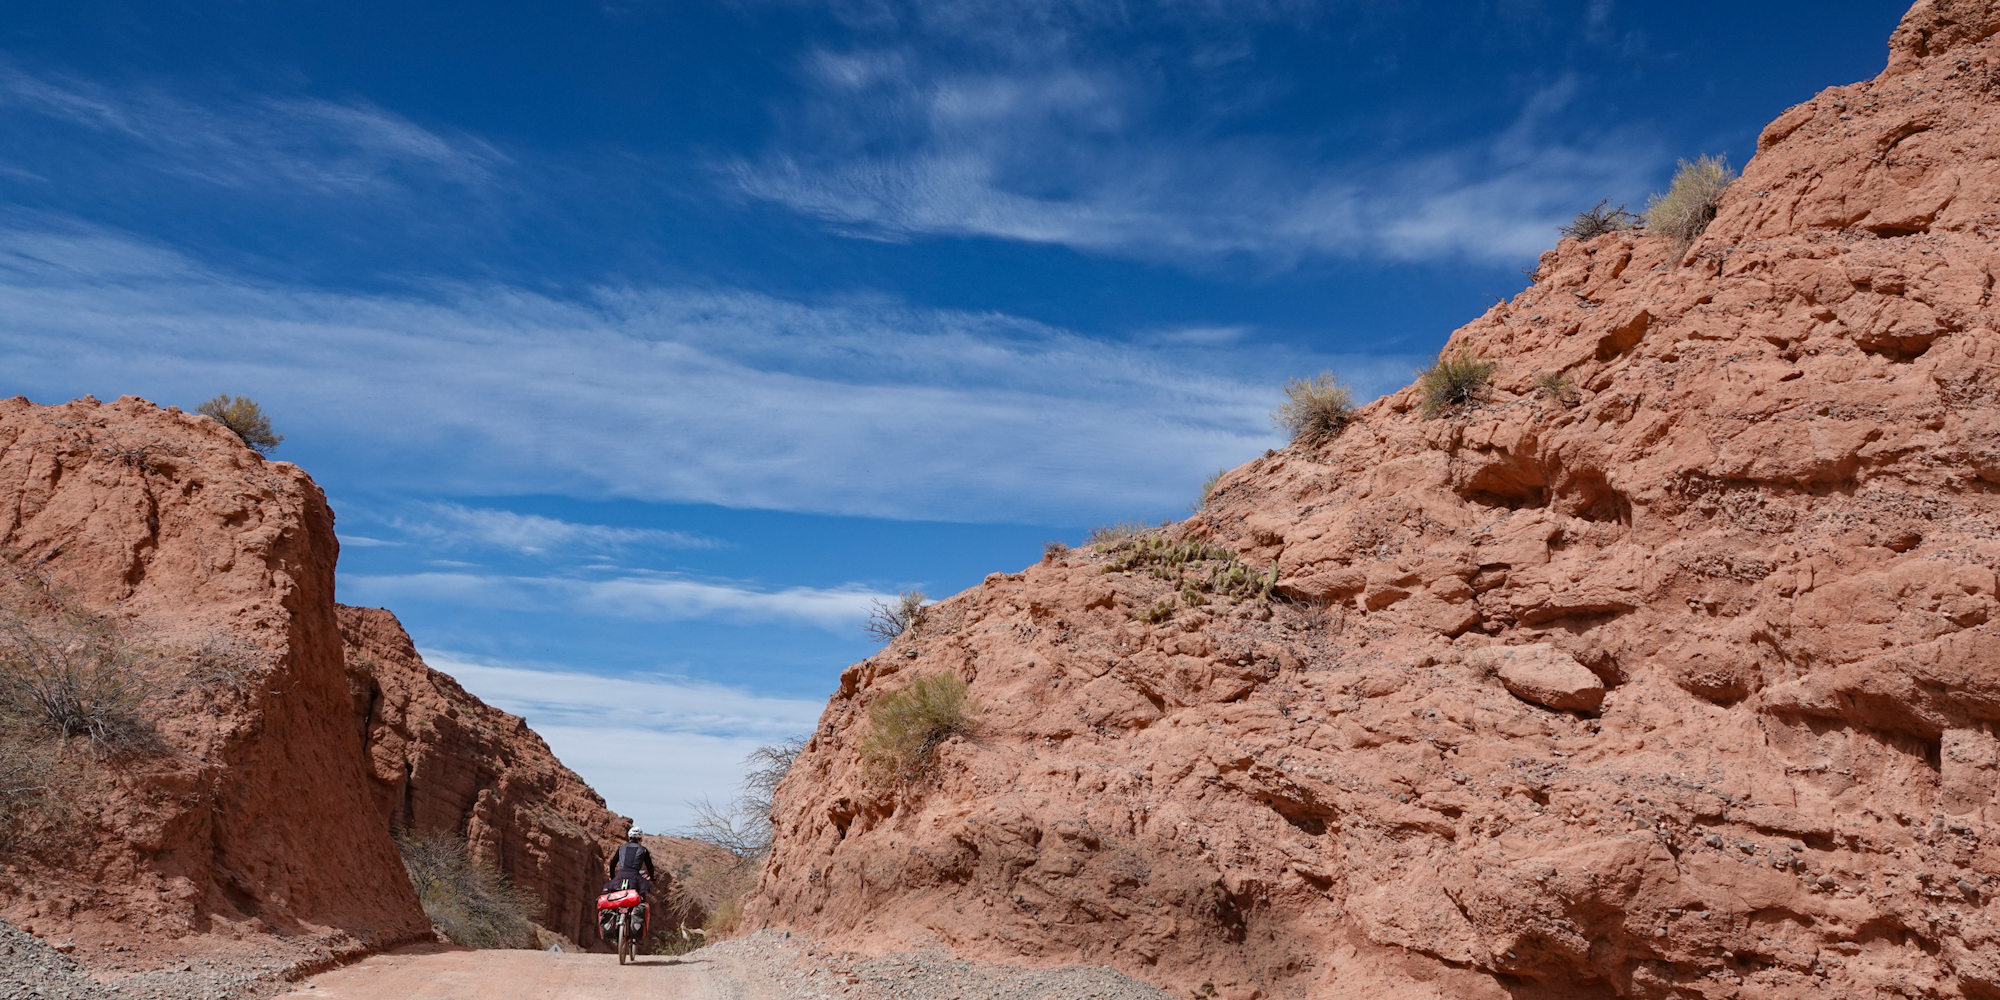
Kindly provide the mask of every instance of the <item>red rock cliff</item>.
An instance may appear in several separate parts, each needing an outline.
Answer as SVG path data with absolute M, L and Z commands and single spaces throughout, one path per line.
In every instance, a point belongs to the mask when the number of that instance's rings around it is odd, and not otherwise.
M 381 829 L 445 830 L 465 837 L 472 852 L 495 863 L 516 885 L 534 890 L 544 906 L 538 922 L 580 943 L 595 943 L 594 917 L 596 892 L 603 882 L 609 851 L 622 842 L 631 821 L 608 811 L 601 796 L 555 758 L 543 740 L 520 718 L 490 707 L 462 689 L 454 679 L 425 665 L 395 616 L 385 610 L 339 606 L 337 613 L 353 695 L 352 715 L 364 733 L 371 773 L 372 813 Z
M 393 825 L 453 831 L 544 902 L 543 925 L 583 942 L 607 850 L 627 825 L 518 718 L 493 709 L 423 663 L 393 614 L 334 605 L 334 518 L 316 484 L 295 465 L 263 460 L 215 421 L 127 397 L 107 406 L 90 399 L 48 408 L 19 399 L 0 401 L 0 548 L 12 568 L 32 567 L 91 607 L 109 609 L 168 660 L 148 675 L 148 710 L 165 746 L 94 762 L 70 796 L 77 822 L 33 831 L 44 840 L 0 873 L 0 914 L 49 940 L 80 942 L 82 958 L 99 957 L 99 944 L 177 955 L 278 934 L 289 961 L 306 961 L 430 934 L 388 832 Z M 204 649 L 222 653 L 189 667 L 181 653 Z
M 1205 568 L 1112 564 L 1126 553 L 1080 551 L 954 596 L 878 656 L 852 667 L 776 801 L 777 839 L 749 920 L 812 930 L 866 949 L 941 943 L 973 954 L 1113 964 L 1172 989 L 1233 996 L 2000 997 L 2000 622 L 2000 322 L 1993 305 L 2000 209 L 2000 10 L 1992 0 L 1925 0 L 1903 20 L 1882 78 L 1828 91 L 1777 118 L 1704 236 L 1684 253 L 1640 231 L 1564 243 L 1544 257 L 1534 286 L 1453 334 L 1449 346 L 1501 362 L 1490 400 L 1466 413 L 1425 420 L 1412 389 L 1378 400 L 1333 442 L 1275 452 L 1225 476 L 1204 510 L 1165 535 L 1236 551 L 1297 604 L 1209 598 L 1156 624 L 1134 619 Z M 977 737 L 940 746 L 933 781 L 871 781 L 857 762 L 871 704 L 921 675 L 956 670 L 984 704 Z M 1566 374 L 1576 396 L 1538 394 L 1542 373 Z
M 264 461 L 214 420 L 158 408 L 133 396 L 105 405 L 90 399 L 47 408 L 20 398 L 0 401 L 0 542 L 17 564 L 34 566 L 88 604 L 112 610 L 170 642 L 236 644 L 236 673 L 150 693 L 166 751 L 104 768 L 81 794 L 81 823 L 58 832 L 69 852 L 44 844 L 46 863 L 9 866 L 0 878 L 0 914 L 49 938 L 138 944 L 205 934 L 217 940 L 271 932 L 337 949 L 394 942 L 430 932 L 393 847 L 375 816 L 343 666 L 333 603 L 336 548 L 332 514 L 311 478 L 290 463 Z

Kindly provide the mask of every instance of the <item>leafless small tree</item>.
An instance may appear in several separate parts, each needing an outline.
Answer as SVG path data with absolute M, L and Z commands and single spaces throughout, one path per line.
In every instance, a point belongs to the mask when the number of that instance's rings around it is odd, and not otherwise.
M 887 642 L 901 635 L 906 631 L 920 624 L 926 607 L 927 595 L 921 590 L 903 591 L 894 602 L 878 600 L 872 602 L 869 616 L 863 627 L 868 634 L 880 641 Z

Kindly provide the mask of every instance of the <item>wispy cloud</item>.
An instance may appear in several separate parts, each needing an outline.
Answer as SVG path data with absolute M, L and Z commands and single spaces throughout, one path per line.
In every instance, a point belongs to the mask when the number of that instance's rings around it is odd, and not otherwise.
M 1527 96 L 1513 121 L 1444 143 L 1402 147 L 1361 135 L 1340 138 L 1256 127 L 1261 102 L 1240 94 L 1203 91 L 1204 63 L 1249 44 L 1241 24 L 1219 21 L 1154 50 L 1146 62 L 1110 61 L 1091 33 L 1128 27 L 1120 18 L 1203 17 L 1209 6 L 1192 4 L 1140 17 L 1118 3 L 1051 2 L 1032 10 L 991 3 L 946 4 L 941 12 L 882 5 L 854 49 L 810 51 L 799 68 L 803 96 L 782 110 L 767 150 L 720 164 L 727 182 L 749 197 L 786 205 L 852 235 L 892 241 L 931 236 L 981 237 L 1061 245 L 1093 253 L 1196 263 L 1243 257 L 1282 267 L 1308 257 L 1517 262 L 1548 247 L 1556 224 L 1574 214 L 1579 192 L 1637 190 L 1659 158 L 1650 140 L 1629 129 L 1556 137 L 1545 112 L 1552 92 L 1574 93 L 1574 79 Z M 1271 5 L 1246 21 L 1310 16 L 1291 5 Z
M 305 191 L 323 194 L 378 193 L 418 172 L 425 179 L 467 185 L 483 183 L 508 159 L 491 145 L 472 137 L 429 129 L 365 101 L 336 102 L 317 98 L 220 96 L 202 103 L 163 89 L 139 85 L 116 87 L 66 76 L 30 73 L 0 62 L 0 114 L 29 114 L 130 144 L 146 153 L 132 163 L 227 188 Z
M 255 395 L 289 438 L 281 453 L 349 458 L 358 476 L 346 487 L 465 496 L 539 492 L 917 518 L 1054 523 L 1179 508 L 1204 475 L 1278 443 L 1267 417 L 1283 375 L 1343 364 L 1340 358 L 1099 341 L 1005 314 L 928 309 L 873 296 L 800 301 L 735 290 L 607 287 L 585 301 L 562 301 L 508 287 L 435 286 L 428 297 L 324 293 L 242 279 L 117 232 L 19 217 L 0 223 L 0 350 L 10 357 L 0 388 L 54 401 L 87 391 L 190 404 L 224 390 Z M 1363 396 L 1395 388 L 1408 378 L 1404 359 L 1350 358 Z M 516 541 L 525 541 L 549 525 L 513 521 Z M 505 536 L 500 518 L 482 528 Z
M 539 556 L 573 550 L 617 550 L 635 547 L 710 549 L 724 546 L 722 541 L 692 532 L 582 524 L 542 516 L 489 508 L 475 508 L 453 503 L 419 503 L 411 515 L 392 518 L 391 523 L 408 535 L 438 544 L 501 548 Z
M 758 746 L 813 732 L 824 701 L 770 696 L 677 677 L 654 675 L 607 677 L 554 666 L 497 663 L 447 651 L 422 650 L 426 663 L 455 677 L 468 690 L 503 710 L 526 717 L 561 760 L 602 793 L 611 809 L 628 814 L 650 830 L 673 830 L 688 823 L 687 801 L 706 797 L 720 803 L 732 798 L 742 778 L 742 759 Z M 651 761 L 651 766 L 635 766 L 634 761 Z
M 664 573 L 628 574 L 603 579 L 463 573 L 417 573 L 397 575 L 346 575 L 341 578 L 342 600 L 389 603 L 405 600 L 442 600 L 462 605 L 500 610 L 539 611 L 558 609 L 571 614 L 653 621 L 712 619 L 743 623 L 769 622 L 807 624 L 835 632 L 852 632 L 866 617 L 873 601 L 893 599 L 894 595 L 857 586 L 838 588 L 792 587 L 767 591 L 739 583 L 702 580 Z
M 367 548 L 380 547 L 391 547 L 403 544 L 395 541 L 347 533 L 339 533 L 338 538 L 341 545 L 345 547 Z

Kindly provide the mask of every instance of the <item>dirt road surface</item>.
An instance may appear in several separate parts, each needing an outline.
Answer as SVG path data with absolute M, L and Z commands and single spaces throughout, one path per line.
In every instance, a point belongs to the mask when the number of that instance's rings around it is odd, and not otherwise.
M 868 957 L 831 949 L 805 936 L 765 931 L 702 948 L 681 957 L 648 956 L 621 968 L 614 956 L 523 951 L 474 951 L 433 945 L 414 947 L 376 956 L 296 983 L 283 1000 L 628 1000 L 1173 1000 L 1168 994 L 1109 969 L 1083 966 L 1036 969 L 965 961 L 936 950 Z
M 283 996 L 297 1000 L 602 1000 L 611 996 L 626 1000 L 747 1000 L 751 996 L 740 979 L 717 971 L 715 960 L 698 957 L 645 956 L 632 965 L 620 966 L 613 955 L 520 951 L 480 951 L 427 947 L 382 954 L 314 977 L 298 984 Z

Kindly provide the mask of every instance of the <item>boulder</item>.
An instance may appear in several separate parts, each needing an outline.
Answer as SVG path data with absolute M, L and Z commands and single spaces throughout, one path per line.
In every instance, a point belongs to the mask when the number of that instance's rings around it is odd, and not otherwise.
M 1497 677 L 1509 692 L 1526 701 L 1556 710 L 1595 711 L 1601 706 L 1606 689 L 1601 679 L 1571 656 L 1546 642 L 1518 646 L 1492 647 L 1472 651 L 1464 658 L 1468 665 Z

